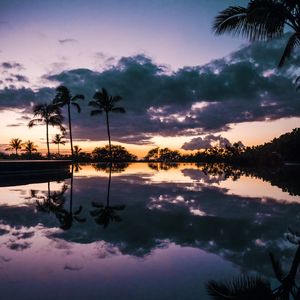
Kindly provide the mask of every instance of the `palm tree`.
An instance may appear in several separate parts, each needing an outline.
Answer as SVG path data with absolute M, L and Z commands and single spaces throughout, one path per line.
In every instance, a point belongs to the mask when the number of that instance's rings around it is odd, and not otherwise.
M 39 104 L 35 105 L 33 109 L 33 113 L 35 118 L 31 120 L 28 124 L 29 129 L 30 128 L 37 125 L 44 124 L 46 125 L 46 129 L 47 149 L 47 153 L 48 159 L 50 158 L 49 137 L 49 125 L 53 126 L 57 126 L 64 132 L 65 130 L 63 126 L 62 127 L 63 116 L 62 116 L 60 108 L 56 105 L 44 103 L 45 104 Z
M 73 157 L 73 143 L 72 132 L 71 111 L 71 105 L 75 107 L 76 108 L 78 113 L 82 112 L 81 111 L 80 105 L 75 101 L 79 100 L 83 100 L 85 95 L 77 94 L 73 97 L 72 95 L 67 87 L 63 86 L 59 86 L 56 90 L 57 94 L 54 100 L 53 99 L 53 103 L 61 107 L 66 106 L 67 106 L 68 113 L 69 133 L 70 137 L 70 141 L 72 157 Z
M 246 7 L 236 6 L 231 6 L 219 13 L 215 19 L 213 27 L 215 34 L 220 35 L 225 33 L 229 33 L 247 38 L 251 41 L 265 41 L 280 37 L 284 34 L 286 26 L 293 31 L 288 40 L 279 63 L 279 67 L 283 66 L 285 62 L 291 55 L 295 48 L 300 45 L 300 2 L 297 0 L 251 0 Z
M 57 144 L 58 146 L 58 156 L 59 154 L 59 146 L 60 144 L 65 145 L 66 142 L 64 140 L 63 141 L 64 135 L 59 134 L 55 134 L 54 138 L 52 139 L 52 143 Z
M 30 157 L 32 156 L 32 152 L 38 151 L 37 150 L 37 146 L 31 141 L 29 140 L 23 144 L 24 149 L 21 151 L 25 151 L 29 156 Z
M 95 109 L 91 111 L 91 116 L 102 114 L 104 111 L 106 118 L 107 132 L 109 141 L 110 157 L 112 161 L 112 159 L 111 140 L 109 122 L 109 112 L 121 113 L 125 113 L 125 108 L 116 106 L 116 105 L 122 98 L 121 96 L 110 96 L 107 91 L 106 89 L 102 88 L 102 90 L 95 93 L 93 97 L 94 100 L 93 100 L 89 102 L 89 106 L 91 106 Z
M 81 148 L 77 145 L 75 145 L 74 148 L 73 153 L 74 151 L 74 156 L 78 158 L 79 155 L 82 150 L 82 148 Z
M 14 139 L 11 139 L 9 143 L 9 147 L 4 150 L 9 151 L 15 150 L 15 154 L 18 155 L 18 149 L 19 151 L 22 147 L 22 140 L 21 140 L 17 138 L 12 138 Z

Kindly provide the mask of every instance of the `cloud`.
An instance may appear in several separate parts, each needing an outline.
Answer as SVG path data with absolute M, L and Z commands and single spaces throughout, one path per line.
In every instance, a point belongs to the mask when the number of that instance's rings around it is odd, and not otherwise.
M 52 73 L 44 76 L 47 80 L 65 85 L 70 88 L 73 94 L 78 93 L 86 95 L 86 100 L 80 102 L 82 107 L 82 113 L 74 115 L 74 136 L 80 139 L 101 140 L 106 139 L 105 123 L 102 116 L 90 118 L 90 108 L 87 104 L 92 98 L 95 90 L 106 87 L 111 95 L 120 95 L 124 98 L 119 104 L 126 108 L 127 113 L 123 115 L 111 114 L 110 118 L 113 140 L 141 144 L 146 144 L 155 134 L 164 136 L 213 134 L 228 129 L 232 123 L 236 123 L 269 120 L 300 116 L 300 101 L 292 80 L 300 61 L 300 57 L 295 55 L 289 60 L 289 64 L 280 70 L 276 67 L 287 37 L 268 43 L 256 43 L 243 48 L 224 58 L 216 60 L 204 66 L 186 67 L 180 69 L 175 72 L 171 72 L 165 66 L 155 64 L 151 58 L 141 55 L 120 58 L 117 63 L 101 71 L 94 71 L 82 68 L 64 71 L 56 74 Z M 28 103 L 40 101 L 50 101 L 55 93 L 55 89 L 42 89 L 38 91 L 12 88 L 0 91 L 0 109 L 7 106 L 18 107 L 28 107 Z M 105 54 L 98 53 L 99 59 L 105 59 Z
M 24 69 L 23 65 L 19 63 L 15 62 L 4 62 L 0 64 L 0 67 L 3 69 L 16 69 L 20 70 Z
M 184 143 L 182 147 L 182 149 L 187 150 L 193 150 L 209 148 L 214 147 L 212 146 L 217 146 L 222 148 L 226 146 L 227 145 L 231 145 L 230 141 L 227 139 L 218 135 L 219 136 L 212 135 L 208 135 L 204 137 L 198 137 L 193 139 L 189 142 Z
M 22 126 L 25 124 L 23 123 L 17 123 L 13 124 L 9 124 L 5 126 L 7 127 L 17 127 Z
M 71 38 L 64 38 L 66 39 L 62 39 L 58 40 L 59 43 L 63 45 L 64 44 L 73 43 L 77 43 L 78 41 L 78 40 Z

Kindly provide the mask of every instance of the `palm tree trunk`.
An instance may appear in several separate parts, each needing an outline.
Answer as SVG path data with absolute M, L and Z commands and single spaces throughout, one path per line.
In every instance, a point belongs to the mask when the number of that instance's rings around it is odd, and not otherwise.
M 109 178 L 107 192 L 107 207 L 109 207 L 110 192 L 111 178 L 112 166 L 112 162 L 110 162 L 109 167 Z
M 58 144 L 58 156 L 59 154 L 59 142 Z
M 48 130 L 49 125 L 47 121 L 46 123 L 46 132 L 47 146 L 47 151 L 48 151 L 47 155 L 48 159 L 50 159 L 50 155 L 49 140 L 49 128 Z
M 112 161 L 112 154 L 111 141 L 110 132 L 109 121 L 108 112 L 106 112 L 106 117 L 107 131 L 109 142 L 109 146 L 110 158 L 111 163 Z
M 18 155 L 18 150 L 19 149 L 15 148 L 16 156 Z
M 73 147 L 72 134 L 71 119 L 70 104 L 68 104 L 68 114 L 69 130 L 70 140 L 71 150 L 72 160 L 73 158 Z
M 70 215 L 72 215 L 73 211 L 72 212 L 73 202 L 73 182 L 74 168 L 74 164 L 72 164 L 71 175 L 71 180 L 70 195 L 70 206 L 69 211 L 70 209 Z

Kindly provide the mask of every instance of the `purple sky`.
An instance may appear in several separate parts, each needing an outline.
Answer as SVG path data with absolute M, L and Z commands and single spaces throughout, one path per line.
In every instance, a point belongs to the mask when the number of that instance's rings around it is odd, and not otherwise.
M 147 144 L 147 149 L 155 144 L 178 148 L 193 139 L 186 149 L 201 145 L 204 134 L 221 135 L 233 141 L 241 140 L 246 144 L 260 143 L 299 125 L 299 106 L 296 102 L 297 97 L 292 84 L 294 69 L 288 68 L 278 71 L 275 67 L 284 42 L 280 41 L 250 46 L 246 41 L 228 36 L 215 37 L 211 29 L 213 19 L 219 11 L 230 5 L 245 5 L 247 1 L 166 0 L 84 1 L 2 0 L 0 4 L 0 32 L 1 36 L 0 57 L 0 146 L 5 147 L 11 137 L 27 137 L 36 141 L 44 148 L 44 128 L 28 130 L 26 117 L 30 118 L 30 108 L 34 103 L 49 101 L 53 95 L 53 88 L 62 82 L 76 92 L 84 93 L 89 100 L 97 88 L 107 87 L 112 94 L 122 94 L 127 113 L 123 120 L 119 115 L 112 121 L 113 139 L 118 142 L 127 143 L 136 152 Z M 103 119 L 90 119 L 84 103 L 85 112 L 76 118 L 74 131 L 77 142 L 86 147 L 92 147 L 106 139 Z M 96 123 L 100 130 L 91 132 Z M 254 130 L 249 130 L 249 123 Z M 298 56 L 293 59 L 298 62 Z

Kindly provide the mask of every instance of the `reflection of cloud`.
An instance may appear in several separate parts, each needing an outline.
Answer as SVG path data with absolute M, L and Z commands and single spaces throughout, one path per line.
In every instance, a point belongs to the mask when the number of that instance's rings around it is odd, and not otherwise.
M 22 251 L 30 247 L 31 245 L 31 243 L 25 242 L 22 243 L 18 242 L 10 242 L 12 243 L 8 243 L 7 246 L 9 249 L 17 251 Z
M 84 268 L 81 266 L 74 265 L 68 264 L 67 264 L 64 266 L 64 270 L 73 271 L 78 271 Z
M 11 258 L 8 258 L 4 256 L 0 256 L 0 262 L 10 262 L 11 260 Z
M 27 228 L 31 226 L 36 228 L 40 224 L 47 228 L 57 228 L 49 231 L 44 230 L 42 234 L 53 241 L 49 244 L 58 249 L 66 250 L 66 255 L 70 253 L 73 243 L 95 243 L 97 257 L 102 258 L 112 255 L 126 254 L 143 257 L 159 247 L 165 247 L 169 243 L 206 249 L 249 269 L 259 270 L 266 273 L 270 272 L 269 261 L 265 259 L 265 253 L 270 250 L 288 257 L 293 249 L 282 243 L 284 234 L 288 226 L 299 227 L 300 205 L 295 203 L 287 204 L 271 199 L 252 198 L 226 194 L 221 188 L 202 185 L 201 191 L 196 191 L 186 188 L 191 184 L 175 182 L 150 184 L 147 177 L 143 174 L 125 175 L 112 177 L 110 205 L 123 204 L 127 206 L 122 215 L 123 222 L 113 224 L 105 230 L 96 225 L 89 215 L 91 208 L 91 201 L 105 201 L 105 195 L 107 187 L 107 178 L 101 177 L 90 178 L 76 177 L 74 181 L 74 188 L 77 206 L 83 206 L 82 214 L 88 219 L 85 223 L 76 224 L 68 231 L 57 230 L 58 221 L 46 214 L 35 214 L 33 207 L 0 207 L 0 219 L 12 227 L 24 226 Z M 66 264 L 67 268 L 81 267 L 73 264 Z M 204 181 L 206 176 L 194 175 Z

